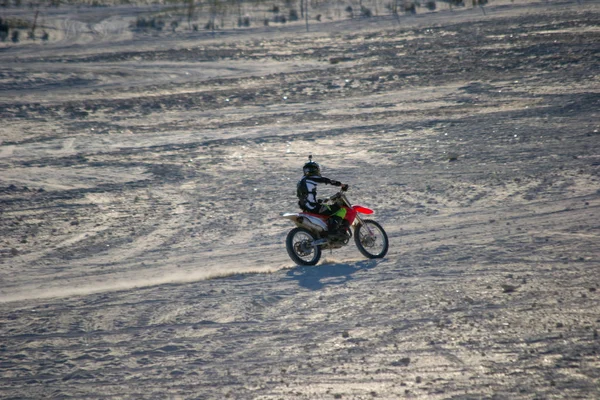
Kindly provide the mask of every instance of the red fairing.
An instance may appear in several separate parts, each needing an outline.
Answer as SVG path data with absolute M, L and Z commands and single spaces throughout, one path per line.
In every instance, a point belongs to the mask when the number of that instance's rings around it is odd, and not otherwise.
M 351 207 L 356 211 L 356 212 L 364 214 L 373 214 L 373 210 L 370 209 L 359 205 L 355 205 Z
M 356 216 L 357 212 L 352 208 L 345 207 L 346 211 L 346 215 L 344 219 L 345 219 L 351 224 L 352 224 Z

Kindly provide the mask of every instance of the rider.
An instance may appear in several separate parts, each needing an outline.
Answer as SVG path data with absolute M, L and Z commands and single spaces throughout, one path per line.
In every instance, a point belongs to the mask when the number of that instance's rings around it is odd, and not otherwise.
M 312 161 L 312 155 L 309 155 L 309 162 L 305 163 L 303 169 L 304 177 L 297 183 L 297 190 L 298 204 L 303 211 L 324 215 L 329 217 L 327 220 L 329 235 L 334 237 L 343 236 L 344 232 L 342 225 L 343 220 L 346 215 L 346 209 L 336 204 L 328 205 L 322 204 L 323 200 L 317 198 L 317 184 L 322 183 L 340 187 L 341 186 L 343 191 L 348 190 L 348 185 L 322 176 L 320 167 L 318 163 Z

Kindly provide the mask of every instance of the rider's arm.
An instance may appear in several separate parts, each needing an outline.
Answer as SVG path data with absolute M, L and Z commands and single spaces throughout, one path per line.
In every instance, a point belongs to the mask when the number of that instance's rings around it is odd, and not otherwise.
M 329 179 L 330 178 L 322 177 L 311 177 L 310 179 L 318 183 L 323 183 L 335 186 L 342 186 L 342 183 L 338 181 Z

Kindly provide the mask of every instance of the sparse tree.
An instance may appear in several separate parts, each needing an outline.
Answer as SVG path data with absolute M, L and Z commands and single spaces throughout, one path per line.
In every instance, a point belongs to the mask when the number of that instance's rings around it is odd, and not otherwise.
M 193 21 L 195 9 L 195 1 L 193 0 L 187 0 L 187 14 L 188 28 L 191 28 L 191 22 Z
M 8 38 L 9 32 L 9 25 L 7 21 L 6 22 L 1 19 L 3 18 L 0 18 L 0 41 L 4 42 Z
M 209 10 L 209 18 L 208 22 L 205 27 L 208 30 L 214 31 L 217 27 L 216 22 L 215 22 L 221 11 L 223 7 L 222 1 L 218 0 L 208 0 Z
M 309 32 L 309 12 L 308 7 L 309 3 L 308 0 L 305 0 L 306 7 L 305 12 L 305 17 L 306 31 Z
M 37 24 L 38 14 L 39 16 L 39 10 L 37 10 L 35 15 L 33 23 L 30 31 L 29 32 L 28 37 L 33 40 L 35 39 L 35 32 Z

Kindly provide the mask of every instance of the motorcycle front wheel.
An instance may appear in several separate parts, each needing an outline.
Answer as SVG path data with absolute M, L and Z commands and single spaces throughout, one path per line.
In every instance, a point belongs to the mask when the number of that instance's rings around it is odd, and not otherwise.
M 313 246 L 313 243 L 316 239 L 311 232 L 304 228 L 297 227 L 291 230 L 288 234 L 286 240 L 286 245 L 287 251 L 291 259 L 298 265 L 316 265 L 321 257 L 321 249 L 317 246 Z
M 388 237 L 385 231 L 380 224 L 375 221 L 366 219 L 355 227 L 354 237 L 355 243 L 359 251 L 367 258 L 383 258 L 387 253 L 389 245 Z

